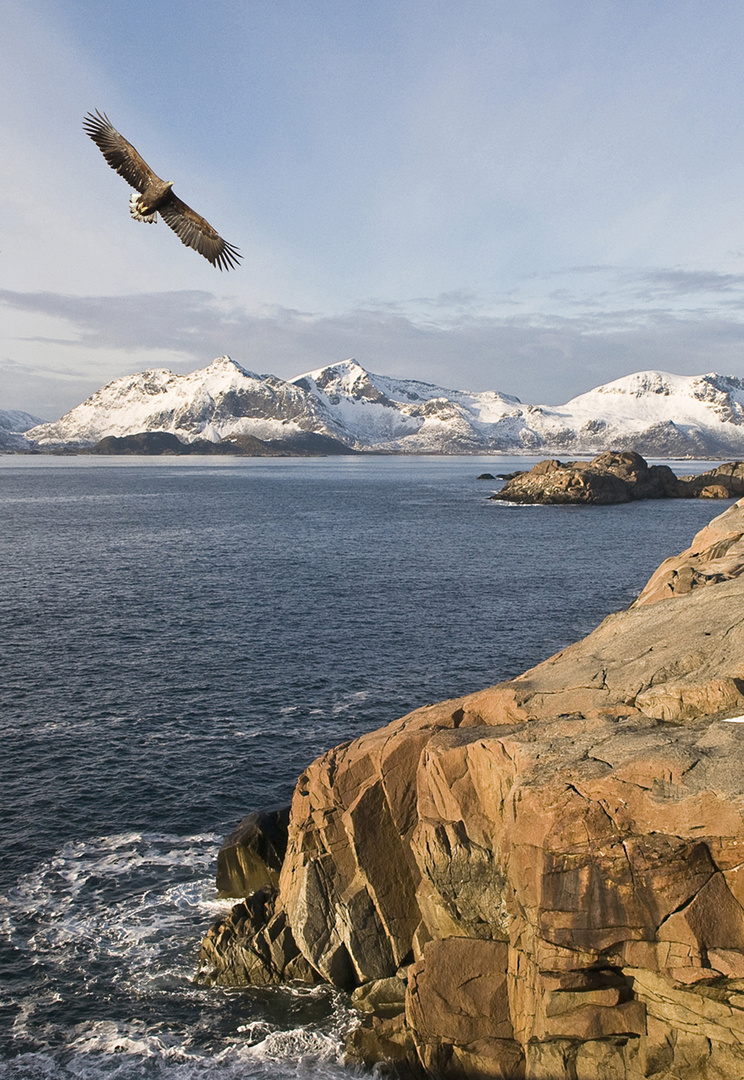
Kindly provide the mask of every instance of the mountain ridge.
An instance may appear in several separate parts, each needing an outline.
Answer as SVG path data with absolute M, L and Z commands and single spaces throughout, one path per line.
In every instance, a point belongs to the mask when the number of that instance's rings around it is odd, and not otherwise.
M 744 454 L 744 380 L 712 372 L 697 376 L 681 376 L 659 371 L 638 372 L 601 385 L 558 406 L 533 405 L 497 391 L 454 390 L 421 381 L 374 374 L 351 359 L 306 372 L 290 380 L 251 371 L 225 355 L 203 368 L 181 376 L 166 369 L 152 369 L 112 381 L 54 423 L 37 424 L 24 434 L 29 448 L 90 447 L 105 437 L 123 437 L 147 431 L 168 431 L 187 443 L 202 439 L 213 441 L 244 436 L 279 442 L 311 432 L 335 439 L 354 450 L 394 453 L 599 453 L 608 449 L 631 449 L 646 456 L 715 457 Z

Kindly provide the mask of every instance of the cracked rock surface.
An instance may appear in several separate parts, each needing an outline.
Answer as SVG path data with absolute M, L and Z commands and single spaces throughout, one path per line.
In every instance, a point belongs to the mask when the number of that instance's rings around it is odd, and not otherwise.
M 398 1071 L 444 1077 L 528 1080 L 711 1080 L 744 1076 L 744 723 L 727 722 L 744 711 L 744 499 L 701 530 L 688 551 L 663 565 L 630 610 L 608 617 L 592 634 L 515 679 L 456 700 L 424 708 L 318 758 L 300 778 L 294 795 L 277 896 L 266 909 L 267 926 L 282 930 L 283 952 L 269 964 L 272 981 L 285 969 L 332 982 L 363 1003 L 365 1021 L 348 1038 L 351 1060 L 395 1062 Z M 269 981 L 259 970 L 273 935 L 261 926 L 254 903 L 249 963 L 240 960 L 235 933 L 227 935 L 234 981 Z M 212 931 L 210 961 L 217 971 L 219 944 Z

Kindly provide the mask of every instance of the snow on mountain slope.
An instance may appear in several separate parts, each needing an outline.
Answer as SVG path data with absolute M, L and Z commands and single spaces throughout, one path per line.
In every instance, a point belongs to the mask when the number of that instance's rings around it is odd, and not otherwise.
M 119 436 L 154 430 L 171 432 L 187 443 L 198 438 L 216 441 L 227 436 L 246 434 L 262 439 L 276 439 L 302 431 L 318 431 L 329 435 L 306 393 L 273 376 L 259 376 L 242 368 L 228 357 L 222 356 L 205 368 L 186 375 L 178 375 L 164 369 L 151 370 L 116 380 L 98 391 L 55 423 L 39 425 L 27 437 L 39 446 L 65 443 L 92 444 L 109 435 Z
M 744 447 L 744 381 L 714 373 L 697 376 L 680 376 L 658 371 L 645 371 L 628 376 L 600 386 L 551 411 L 550 421 L 584 434 L 584 441 L 598 440 L 605 446 L 629 447 L 631 443 L 643 453 L 653 454 L 718 453 L 741 453 Z M 544 434 L 550 438 L 550 422 Z
M 307 431 L 333 437 L 351 448 L 395 452 L 425 452 L 596 453 L 606 449 L 635 449 L 648 456 L 724 456 L 744 454 L 744 381 L 714 373 L 687 377 L 652 371 L 637 373 L 598 387 L 560 406 L 529 405 L 494 391 L 476 393 L 369 373 L 352 359 L 307 373 L 287 382 L 273 376 L 250 373 L 226 356 L 201 370 L 179 376 L 165 370 L 148 371 L 114 381 L 53 424 L 40 424 L 27 433 L 28 440 L 39 447 L 63 444 L 91 445 L 105 436 L 134 434 L 144 431 L 169 431 L 186 441 L 248 434 L 263 439 L 282 439 Z
M 0 450 L 21 449 L 27 444 L 22 433 L 41 423 L 40 419 L 25 412 L 16 410 L 0 410 Z
M 563 408 L 575 418 L 581 415 L 597 417 L 603 414 L 608 421 L 641 425 L 662 420 L 671 420 L 676 423 L 709 424 L 713 415 L 718 416 L 721 421 L 741 425 L 744 421 L 744 384 L 741 380 L 712 373 L 700 376 L 681 376 L 655 371 L 645 371 L 628 376 L 598 387 L 569 401 Z
M 414 380 L 397 379 L 368 372 L 352 359 L 296 377 L 292 382 L 314 395 L 335 421 L 358 445 L 398 451 L 438 451 L 446 443 L 448 452 L 481 449 L 492 425 L 520 408 L 519 400 L 495 392 L 473 393 L 448 389 Z

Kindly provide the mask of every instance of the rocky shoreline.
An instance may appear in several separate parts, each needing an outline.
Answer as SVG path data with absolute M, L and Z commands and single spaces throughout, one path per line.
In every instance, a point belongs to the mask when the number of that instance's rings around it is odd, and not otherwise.
M 742 499 L 697 534 L 688 550 L 664 562 L 630 609 L 608 617 L 591 635 L 511 680 L 463 698 L 428 706 L 319 757 L 298 780 L 290 812 L 251 815 L 228 839 L 219 858 L 220 891 L 241 901 L 210 929 L 202 945 L 198 982 L 225 985 L 326 981 L 350 993 L 361 1021 L 348 1035 L 348 1061 L 413 1075 L 464 1080 L 722 1080 L 744 1075 L 744 722 L 744 684 L 744 504 Z

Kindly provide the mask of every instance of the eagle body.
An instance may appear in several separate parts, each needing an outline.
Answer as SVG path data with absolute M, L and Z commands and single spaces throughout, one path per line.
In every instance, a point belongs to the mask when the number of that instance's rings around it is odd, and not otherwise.
M 153 182 L 148 185 L 144 193 L 139 198 L 135 195 L 130 197 L 130 204 L 136 207 L 137 215 L 144 220 L 155 220 L 157 211 L 169 198 L 173 185 L 172 181 L 165 182 L 154 176 Z
M 154 223 L 158 213 L 185 245 L 194 249 L 220 270 L 228 270 L 237 266 L 241 257 L 237 248 L 223 240 L 207 221 L 172 193 L 173 181 L 164 181 L 154 173 L 134 147 L 113 126 L 106 115 L 96 111 L 85 116 L 83 123 L 84 130 L 98 146 L 109 165 L 125 179 L 139 194 L 130 196 L 130 213 L 135 220 Z

